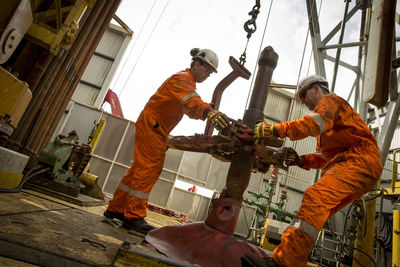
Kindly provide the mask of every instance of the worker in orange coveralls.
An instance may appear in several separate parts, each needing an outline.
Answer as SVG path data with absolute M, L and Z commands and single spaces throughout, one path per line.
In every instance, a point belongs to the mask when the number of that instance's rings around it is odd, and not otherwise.
M 242 258 L 243 266 L 306 266 L 314 241 L 327 219 L 347 205 L 373 189 L 380 177 L 382 170 L 379 150 L 375 139 L 357 112 L 342 98 L 330 93 L 327 82 L 323 77 L 316 75 L 311 75 L 300 82 L 297 89 L 296 99 L 306 105 L 312 113 L 294 121 L 284 122 L 274 125 L 264 122 L 257 124 L 255 128 L 255 138 L 268 138 L 272 136 L 283 138 L 288 137 L 292 140 L 299 140 L 311 136 L 317 137 L 317 144 L 316 153 L 306 154 L 299 157 L 293 148 L 288 154 L 286 164 L 295 165 L 307 170 L 322 168 L 321 177 L 316 183 L 308 188 L 304 193 L 301 205 L 294 219 L 282 235 L 280 245 L 275 249 L 271 258 L 260 259 L 250 254 Z
M 123 177 L 120 183 L 108 205 L 107 209 L 104 213 L 105 217 L 118 219 L 123 221 L 123 227 L 145 233 L 156 228 L 147 223 L 144 219 L 146 215 L 146 207 L 151 190 L 161 174 L 165 157 L 169 135 L 185 114 L 191 118 L 205 120 L 207 117 L 218 131 L 224 128 L 231 123 L 226 115 L 214 109 L 200 98 L 196 91 L 196 84 L 205 81 L 213 72 L 217 72 L 218 58 L 214 52 L 208 49 L 195 49 L 191 50 L 192 61 L 190 67 L 169 77 L 149 100 L 140 115 L 136 123 L 136 128 L 134 148 L 134 161 L 131 167 Z

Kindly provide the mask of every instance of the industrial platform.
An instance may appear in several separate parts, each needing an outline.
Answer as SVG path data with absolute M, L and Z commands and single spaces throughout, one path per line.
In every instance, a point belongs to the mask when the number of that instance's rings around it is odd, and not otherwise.
M 140 233 L 120 227 L 122 223 L 116 220 L 107 220 L 103 215 L 107 205 L 82 206 L 29 189 L 25 189 L 19 193 L 0 193 L 0 266 L 24 267 L 43 266 L 57 266 L 73 267 L 96 266 L 113 266 L 117 267 L 128 266 L 137 266 L 141 267 L 160 266 L 164 267 L 175 266 L 188 267 L 197 266 L 187 262 L 169 258 L 151 248 L 143 245 L 144 235 Z M 148 210 L 147 222 L 157 227 L 161 227 L 185 223 L 175 217 L 168 216 Z M 270 256 L 272 251 L 264 250 Z M 318 266 L 309 262 L 308 266 Z
M 142 245 L 145 235 L 121 228 L 119 221 L 108 222 L 102 215 L 107 205 L 83 207 L 31 190 L 24 190 L 19 193 L 0 193 L 0 266 L 129 266 L 192 266 L 186 262 L 174 261 Z M 148 211 L 147 222 L 158 227 L 183 223 L 176 218 Z M 123 257 L 128 250 L 133 251 L 128 257 Z M 131 260 L 127 265 L 123 264 L 124 260 Z M 116 260 L 117 253 L 120 258 Z

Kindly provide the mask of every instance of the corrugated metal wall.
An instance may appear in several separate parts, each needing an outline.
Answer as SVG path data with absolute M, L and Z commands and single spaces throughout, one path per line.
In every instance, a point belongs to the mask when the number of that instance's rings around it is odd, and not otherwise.
M 293 166 L 289 171 L 279 170 L 278 180 L 279 184 L 276 189 L 275 195 L 273 200 L 274 202 L 278 201 L 280 189 L 284 188 L 287 190 L 288 196 L 287 202 L 285 208 L 286 211 L 293 212 L 299 208 L 302 197 L 302 192 L 314 182 L 317 172 L 314 170 L 307 171 Z M 264 112 L 266 120 L 274 124 L 284 121 L 290 121 L 301 117 L 311 112 L 304 106 L 293 99 L 293 94 L 282 89 L 278 88 L 274 88 L 269 93 L 265 107 Z M 293 142 L 286 138 L 285 141 L 284 146 L 289 147 L 293 147 L 300 155 L 316 151 L 315 150 L 316 142 L 315 138 L 310 137 L 303 140 Z M 269 177 L 270 174 L 266 175 Z
M 225 186 L 229 163 L 222 162 L 206 154 L 175 150 L 169 149 L 167 153 L 162 173 L 151 193 L 149 202 L 156 205 L 182 213 L 187 214 L 190 220 L 201 221 L 205 219 L 207 214 L 210 198 L 191 192 L 174 187 L 176 181 L 181 180 L 197 186 L 220 192 Z M 64 134 L 76 129 L 82 142 L 86 141 L 93 127 L 93 122 L 104 118 L 107 123 L 90 163 L 89 172 L 99 176 L 99 182 L 105 193 L 111 196 L 118 185 L 122 176 L 129 169 L 133 159 L 133 146 L 135 130 L 135 123 L 131 121 L 106 113 L 85 105 L 73 102 L 59 127 L 58 132 Z M 288 191 L 288 197 L 285 211 L 294 212 L 299 208 L 304 190 L 314 182 L 317 173 L 315 170 L 307 171 L 294 167 L 287 172 L 280 169 L 278 176 L 279 182 L 272 201 L 277 203 L 282 187 Z M 293 95 L 283 90 L 272 88 L 269 93 L 265 111 L 268 116 L 268 120 L 275 123 L 285 120 L 291 120 L 300 117 L 310 112 L 302 105 L 293 101 Z M 252 173 L 249 185 L 243 197 L 257 201 L 248 191 L 263 193 L 271 173 L 266 174 Z M 246 236 L 256 209 L 245 204 L 242 209 L 235 234 Z M 316 138 L 308 138 L 297 142 L 286 140 L 284 146 L 294 147 L 300 154 L 315 152 Z M 387 178 L 391 177 L 391 164 L 389 160 L 383 176 Z M 289 112 L 292 106 L 293 111 Z
M 130 167 L 133 160 L 133 146 L 135 130 L 135 123 L 108 113 L 103 113 L 98 109 L 82 104 L 71 102 L 56 132 L 64 135 L 73 130 L 77 131 L 81 142 L 86 143 L 94 126 L 93 122 L 102 119 L 106 120 L 106 125 L 89 165 L 89 172 L 99 176 L 99 184 L 105 193 L 111 196 L 117 187 L 122 177 Z M 169 149 L 167 154 L 162 173 L 151 193 L 149 202 L 178 212 L 187 214 L 189 219 L 195 221 L 205 220 L 211 199 L 202 195 L 177 188 L 173 186 L 177 179 L 205 188 L 215 191 L 221 191 L 225 185 L 226 178 L 229 167 L 229 163 L 222 162 L 206 154 Z M 245 207 L 241 212 L 237 229 L 237 233 L 241 235 L 247 235 L 249 225 L 254 213 L 254 208 Z M 258 192 L 261 185 L 263 176 L 259 174 L 253 173 L 247 190 Z M 250 197 L 246 191 L 245 197 Z
M 91 59 L 80 81 L 72 98 L 74 101 L 96 107 L 101 107 L 104 98 L 107 92 L 116 69 L 131 39 L 131 33 L 116 25 L 111 24 L 104 34 Z
M 230 164 L 218 160 L 206 154 L 174 150 L 169 149 L 167 154 L 162 173 L 150 196 L 150 203 L 176 211 L 187 214 L 190 220 L 199 221 L 206 219 L 210 198 L 174 187 L 176 179 L 198 186 L 219 192 L 224 188 L 228 171 Z M 72 130 L 76 130 L 82 142 L 86 141 L 93 127 L 93 122 L 104 118 L 107 123 L 90 163 L 89 172 L 99 176 L 99 183 L 102 187 L 104 192 L 111 195 L 118 185 L 121 178 L 130 166 L 133 159 L 133 144 L 135 129 L 135 123 L 100 111 L 85 105 L 72 102 L 58 129 L 58 133 L 66 134 Z M 286 120 L 290 104 L 290 95 L 283 94 L 276 90 L 271 90 L 269 96 L 267 104 L 272 102 L 274 106 L 272 114 L 276 120 Z M 301 178 L 295 177 L 291 172 L 287 179 L 283 171 L 279 176 L 282 185 L 286 179 L 290 195 L 287 210 L 292 211 L 297 209 L 302 195 L 290 190 L 290 186 L 304 188 L 308 187 L 308 182 Z M 241 212 L 236 232 L 241 235 L 246 236 L 256 208 L 245 205 Z M 270 173 L 264 174 L 252 173 L 249 185 L 243 197 L 255 200 L 247 191 L 260 192 L 264 189 L 262 180 L 270 178 Z M 279 194 L 279 187 L 275 199 Z

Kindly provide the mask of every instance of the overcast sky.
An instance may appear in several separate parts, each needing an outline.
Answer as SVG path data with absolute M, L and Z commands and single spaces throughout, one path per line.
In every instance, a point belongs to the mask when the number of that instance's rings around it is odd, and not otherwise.
M 197 85 L 198 92 L 204 101 L 210 102 L 213 91 L 219 82 L 232 71 L 228 62 L 229 56 L 234 56 L 238 60 L 243 51 L 247 40 L 243 25 L 251 17 L 247 14 L 254 6 L 256 0 L 123 0 L 116 14 L 134 31 L 134 35 L 111 85 L 111 87 L 119 96 L 125 118 L 135 121 L 149 98 L 166 79 L 173 74 L 188 67 L 191 61 L 190 50 L 195 47 L 213 49 L 219 57 L 218 74 L 212 74 L 205 82 Z M 246 67 L 253 75 L 260 47 L 271 46 L 279 56 L 278 64 L 272 76 L 273 82 L 296 85 L 300 71 L 300 77 L 306 76 L 312 47 L 308 41 L 302 71 L 300 65 L 307 33 L 308 21 L 305 1 L 293 0 L 283 0 L 273 1 L 267 25 L 268 14 L 272 1 L 261 0 L 261 8 L 257 20 L 257 31 L 252 35 L 247 50 Z M 242 118 L 246 107 L 246 103 L 254 74 L 249 80 L 239 78 L 225 90 L 219 109 L 233 119 Z M 344 10 L 344 1 L 334 0 L 323 0 L 320 15 L 322 40 L 342 18 Z M 204 132 L 205 122 L 198 120 L 192 120 L 185 116 L 178 126 L 172 131 L 171 135 L 191 135 Z M 336 84 L 336 93 L 346 98 L 352 85 L 355 74 L 347 70 L 340 70 Z M 359 36 L 360 11 L 346 25 L 346 33 L 344 42 L 358 42 Z M 354 48 L 342 49 L 342 57 L 351 64 L 356 65 L 358 49 Z M 333 64 L 326 64 L 328 82 L 332 80 Z M 310 75 L 315 72 L 311 59 Z M 328 54 L 335 56 L 337 50 L 330 50 Z M 329 44 L 337 44 L 337 35 Z M 349 10 L 354 6 L 356 1 L 351 1 Z M 264 39 L 262 40 L 265 26 L 267 24 Z M 319 8 L 320 1 L 316 0 Z

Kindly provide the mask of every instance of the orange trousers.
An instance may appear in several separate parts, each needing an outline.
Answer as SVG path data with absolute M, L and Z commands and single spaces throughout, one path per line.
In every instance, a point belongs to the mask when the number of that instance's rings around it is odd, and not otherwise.
M 382 172 L 382 167 L 379 150 L 375 144 L 368 144 L 352 148 L 347 151 L 338 154 L 323 167 L 321 179 L 307 189 L 304 194 L 300 208 L 297 213 L 294 221 L 300 222 L 300 224 L 289 226 L 284 232 L 281 238 L 281 243 L 273 252 L 273 259 L 282 267 L 306 266 L 308 257 L 311 252 L 316 236 L 321 229 L 328 218 L 350 203 L 356 200 L 374 188 Z M 294 227 L 301 224 L 304 226 L 298 227 Z
M 131 167 L 123 177 L 111 200 L 109 202 L 107 210 L 114 212 L 124 213 L 125 218 L 130 219 L 141 218 L 146 217 L 147 211 L 147 204 L 150 192 L 161 174 L 164 162 L 168 139 L 168 135 L 159 125 L 156 119 L 149 112 L 143 111 L 137 120 L 136 127 L 134 147 L 134 160 Z

